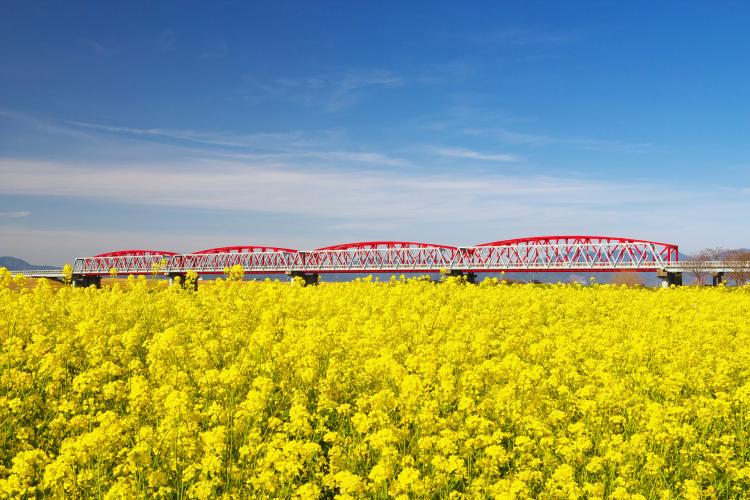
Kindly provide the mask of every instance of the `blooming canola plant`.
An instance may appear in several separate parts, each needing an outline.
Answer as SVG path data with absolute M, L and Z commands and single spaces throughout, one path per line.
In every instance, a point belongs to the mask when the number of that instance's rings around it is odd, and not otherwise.
M 749 496 L 750 472 L 750 287 L 644 289 L 610 285 L 506 285 L 493 278 L 468 287 L 462 279 L 448 278 L 440 284 L 424 279 L 361 280 L 310 287 L 220 279 L 197 291 L 140 276 L 99 288 L 54 287 L 45 280 L 26 287 L 25 277 L 0 271 L 0 420 L 0 496 L 245 498 L 250 497 L 315 498 L 465 498 L 737 498 Z

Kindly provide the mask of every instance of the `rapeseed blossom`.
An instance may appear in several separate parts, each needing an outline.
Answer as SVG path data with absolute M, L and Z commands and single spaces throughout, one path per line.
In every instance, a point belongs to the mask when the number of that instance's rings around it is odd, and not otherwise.
M 423 279 L 321 284 L 315 287 L 241 281 L 241 271 L 229 269 L 228 280 L 200 284 L 200 290 L 137 278 L 102 288 L 54 288 L 43 279 L 33 286 L 0 272 L 0 497 L 125 497 L 444 498 L 722 498 L 750 496 L 750 287 L 647 289 L 608 285 L 508 285 L 490 279 L 475 287 L 451 277 L 438 284 Z

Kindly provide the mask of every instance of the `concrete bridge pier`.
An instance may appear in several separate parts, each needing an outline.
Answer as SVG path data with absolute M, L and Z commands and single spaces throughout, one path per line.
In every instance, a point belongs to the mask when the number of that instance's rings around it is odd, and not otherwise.
M 477 276 L 476 273 L 467 271 L 450 269 L 446 276 L 453 277 L 463 277 L 466 283 L 472 284 L 476 284 L 477 280 Z
M 725 272 L 714 272 L 716 273 L 712 273 L 712 284 L 713 286 L 717 286 L 720 284 L 725 282 L 724 273 Z
M 290 271 L 286 273 L 290 278 L 291 282 L 294 283 L 294 278 L 300 278 L 304 280 L 305 285 L 317 285 L 319 282 L 320 273 L 311 273 L 303 271 Z
M 661 281 L 661 288 L 669 288 L 671 285 L 680 286 L 683 284 L 683 278 L 681 272 L 670 272 L 662 270 L 657 271 L 657 276 Z
M 92 285 L 99 289 L 101 288 L 101 284 L 102 276 L 74 275 L 72 278 L 72 286 L 86 288 L 92 286 Z

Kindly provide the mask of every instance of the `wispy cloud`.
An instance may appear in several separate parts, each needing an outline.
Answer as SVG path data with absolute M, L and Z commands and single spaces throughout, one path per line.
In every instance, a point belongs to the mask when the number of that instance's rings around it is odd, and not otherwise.
M 0 225 L 0 255 L 14 255 L 35 264 L 61 265 L 83 255 L 93 255 L 109 251 L 128 248 L 149 248 L 185 252 L 189 252 L 213 247 L 218 244 L 230 246 L 246 244 L 277 245 L 285 247 L 314 248 L 321 246 L 320 241 L 303 234 L 289 235 L 282 231 L 255 232 L 250 241 L 245 234 L 221 234 L 196 228 L 190 231 L 181 231 L 166 227 L 157 231 L 140 228 L 126 229 L 92 229 L 80 227 L 48 227 L 30 228 Z
M 469 244 L 507 237 L 552 233 L 599 233 L 673 241 L 698 248 L 707 236 L 728 246 L 742 244 L 735 227 L 745 227 L 745 214 L 750 212 L 750 201 L 742 189 L 704 190 L 675 187 L 666 193 L 655 182 L 623 182 L 534 175 L 501 175 L 473 172 L 469 175 L 416 174 L 409 170 L 376 170 L 328 171 L 285 164 L 271 166 L 250 161 L 197 160 L 186 162 L 143 162 L 117 166 L 69 161 L 40 161 L 0 158 L 0 195 L 29 196 L 85 197 L 108 211 L 132 205 L 246 213 L 251 221 L 266 214 L 281 222 L 278 226 L 281 236 L 273 241 L 304 249 L 305 242 L 327 243 L 326 230 L 334 241 L 354 240 L 378 235 Z M 114 236 L 111 242 L 103 238 L 98 243 L 111 249 L 128 242 Z M 138 220 L 131 229 L 137 242 L 149 235 L 137 232 Z M 0 225 L 0 239 L 13 227 Z M 726 214 L 719 225 L 711 214 Z M 91 252 L 80 241 L 77 252 Z M 166 236 L 157 234 L 152 243 L 162 242 Z M 175 235 L 172 243 L 185 240 Z M 215 236 L 212 243 L 227 239 Z
M 332 112 L 339 111 L 352 106 L 358 101 L 369 91 L 379 88 L 391 88 L 400 86 L 403 82 L 402 78 L 386 70 L 376 69 L 363 71 L 352 71 L 336 76 L 287 77 L 261 81 L 254 77 L 246 78 L 248 86 L 242 92 L 245 100 L 256 103 L 271 99 L 289 101 L 299 104 L 320 107 L 326 111 Z
M 173 51 L 176 47 L 177 43 L 177 36 L 175 32 L 171 29 L 164 29 L 156 40 L 155 43 L 156 49 L 161 52 L 169 52 Z
M 273 153 L 267 154 L 245 153 L 219 152 L 215 153 L 215 157 L 240 161 L 267 161 L 291 163 L 297 163 L 302 166 L 301 162 L 319 160 L 326 164 L 337 167 L 345 167 L 351 164 L 368 164 L 372 166 L 380 166 L 410 168 L 414 166 L 412 162 L 406 159 L 373 152 L 339 151 L 314 151 L 299 151 L 288 153 Z
M 92 38 L 88 38 L 82 37 L 80 40 L 81 44 L 88 50 L 100 56 L 109 56 L 114 54 L 118 52 L 118 48 L 116 46 L 108 44 Z
M 146 163 L 107 168 L 94 164 L 32 161 L 0 158 L 0 173 L 5 181 L 0 187 L 2 194 L 44 196 L 53 191 L 58 196 L 80 197 L 82 193 L 109 202 L 294 214 L 303 214 L 314 217 L 337 217 L 344 213 L 352 224 L 364 220 L 383 221 L 390 217 L 418 220 L 494 220 L 505 217 L 534 214 L 558 220 L 561 214 L 569 218 L 571 209 L 579 216 L 597 207 L 614 210 L 621 206 L 631 207 L 640 202 L 646 207 L 665 200 L 662 190 L 648 184 L 606 182 L 531 175 L 499 175 L 477 174 L 465 177 L 436 174 L 413 175 L 409 172 L 365 170 L 336 172 L 296 168 L 291 165 L 269 167 L 265 165 L 238 161 L 196 160 L 190 163 Z M 674 192 L 675 199 L 701 199 L 697 193 Z M 133 184 L 132 178 L 149 180 Z
M 510 154 L 491 154 L 483 153 L 467 149 L 455 148 L 446 148 L 444 149 L 437 149 L 436 154 L 446 157 L 461 158 L 474 160 L 500 162 L 515 162 L 520 160 L 517 156 Z
M 498 175 L 471 161 L 464 161 L 461 169 L 437 171 L 420 162 L 420 156 L 400 158 L 376 151 L 347 150 L 335 136 L 324 140 L 306 132 L 242 135 L 216 132 L 146 128 L 55 121 L 51 126 L 39 119 L 35 122 L 51 130 L 104 138 L 107 154 L 100 159 L 58 156 L 52 161 L 0 157 L 0 196 L 57 197 L 89 201 L 104 211 L 123 210 L 135 205 L 194 210 L 204 213 L 226 210 L 248 215 L 248 221 L 270 217 L 287 231 L 287 239 L 299 232 L 299 240 L 313 241 L 327 230 L 332 240 L 399 236 L 436 241 L 466 243 L 524 235 L 561 232 L 591 232 L 687 242 L 708 238 L 730 247 L 738 237 L 736 227 L 746 227 L 744 216 L 750 209 L 746 186 L 721 190 L 678 186 L 666 193 L 652 178 L 641 181 L 602 180 L 536 175 L 527 172 Z M 431 145 L 428 153 L 477 161 L 512 161 L 499 151 Z M 559 139 L 504 130 L 509 143 L 539 145 L 558 144 Z M 173 140 L 216 147 L 173 147 Z M 719 225 L 709 214 L 728 214 Z M 5 228 L 19 225 L 6 216 Z M 132 156 L 117 153 L 135 147 Z M 134 233 L 142 221 L 132 221 Z M 304 246 L 304 241 L 291 242 L 291 246 Z M 490 128 L 480 133 L 498 132 Z
M 201 50 L 199 57 L 202 59 L 213 59 L 225 57 L 230 52 L 229 46 L 225 41 L 221 40 L 216 40 L 205 44 Z
M 238 134 L 230 132 L 177 129 L 134 127 L 96 123 L 41 119 L 31 115 L 0 109 L 0 116 L 23 123 L 41 131 L 96 141 L 98 137 L 107 137 L 120 142 L 120 148 L 124 147 L 124 139 L 144 140 L 153 143 L 155 147 L 163 148 L 167 145 L 185 145 L 183 152 L 194 157 L 203 156 L 269 162 L 290 162 L 315 161 L 329 163 L 333 166 L 345 167 L 351 164 L 366 164 L 374 166 L 407 168 L 413 166 L 409 160 L 382 153 L 364 150 L 348 150 L 341 144 L 345 134 L 338 130 L 327 130 L 312 132 L 295 131 L 285 132 L 268 132 L 248 134 Z
M 79 128 L 70 127 L 67 123 L 60 121 L 44 119 L 28 114 L 6 109 L 0 109 L 0 118 L 11 120 L 34 129 L 38 131 L 58 135 L 64 135 L 81 139 L 91 138 L 91 134 Z
M 6 211 L 4 212 L 0 212 L 0 219 L 16 219 L 28 217 L 31 215 L 31 211 Z
M 557 145 L 593 151 L 601 151 L 643 153 L 653 149 L 653 144 L 645 142 L 632 142 L 582 137 L 572 137 L 554 136 L 522 132 L 506 129 L 488 128 L 486 129 L 473 127 L 464 129 L 463 132 L 468 135 L 490 138 L 501 143 L 534 146 L 542 146 Z
M 121 134 L 162 139 L 167 139 L 190 142 L 208 145 L 244 148 L 253 148 L 276 149 L 280 147 L 287 149 L 297 147 L 308 147 L 312 145 L 311 134 L 295 131 L 290 132 L 246 134 L 242 135 L 225 132 L 200 131 L 180 129 L 148 128 L 142 128 L 74 121 L 68 121 L 67 123 L 77 128 L 117 134 Z M 324 137 L 331 138 L 335 133 L 317 134 L 314 144 L 318 144 Z
M 302 157 L 314 158 L 324 160 L 332 160 L 340 162 L 352 162 L 372 164 L 399 167 L 407 167 L 411 166 L 411 162 L 405 159 L 397 158 L 379 153 L 367 152 L 335 151 L 324 151 L 322 152 L 313 152 L 301 153 Z
M 456 59 L 441 63 L 424 64 L 413 78 L 416 83 L 431 85 L 435 85 L 460 82 L 476 75 L 477 71 L 476 64 L 473 64 L 467 60 L 459 59 Z
M 76 127 L 107 133 L 181 141 L 213 146 L 225 147 L 242 150 L 269 151 L 265 153 L 253 153 L 233 152 L 229 150 L 211 151 L 211 153 L 232 158 L 241 158 L 257 160 L 284 161 L 310 159 L 348 163 L 362 163 L 396 167 L 408 167 L 411 163 L 404 159 L 373 152 L 332 150 L 330 147 L 338 134 L 334 132 L 313 134 L 299 132 L 279 133 L 263 133 L 239 135 L 229 133 L 152 128 L 140 128 L 116 126 L 72 121 L 68 123 Z
M 552 45 L 558 45 L 568 43 L 577 39 L 579 36 L 571 32 L 556 31 L 545 29 L 538 29 L 518 27 L 512 27 L 474 34 L 468 38 L 470 42 L 483 45 L 517 46 Z

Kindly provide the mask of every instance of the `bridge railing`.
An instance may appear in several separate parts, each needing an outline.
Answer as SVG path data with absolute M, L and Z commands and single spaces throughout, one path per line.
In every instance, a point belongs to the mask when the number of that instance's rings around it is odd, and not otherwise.
M 696 271 L 719 272 L 750 271 L 750 261 L 725 260 L 701 261 L 688 260 L 675 263 L 665 264 L 664 269 L 671 272 L 687 272 Z
M 9 272 L 13 275 L 20 274 L 28 276 L 37 277 L 62 277 L 63 273 L 62 269 L 27 269 L 23 270 L 13 270 Z

